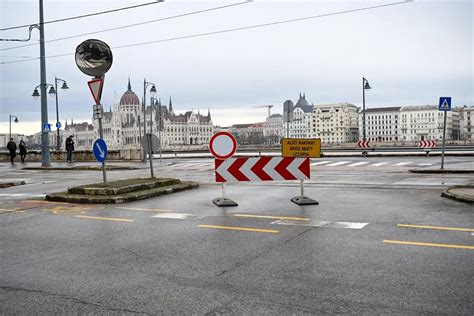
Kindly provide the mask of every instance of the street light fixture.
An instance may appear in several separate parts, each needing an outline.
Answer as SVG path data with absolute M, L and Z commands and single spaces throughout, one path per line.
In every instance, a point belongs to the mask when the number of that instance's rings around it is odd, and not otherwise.
M 17 123 L 19 122 L 18 117 L 14 115 L 10 114 L 9 117 L 9 141 L 11 138 L 11 125 L 12 117 L 16 117 L 15 118 L 14 122 Z
M 367 90 L 371 89 L 371 87 L 367 79 L 363 77 L 362 79 L 362 83 L 363 101 L 363 138 L 364 142 L 366 139 L 366 117 L 365 100 L 365 90 Z
M 147 87 L 151 85 L 150 93 L 153 98 L 157 91 L 155 84 L 151 82 L 147 82 L 145 78 L 144 80 L 143 91 L 143 122 L 144 126 L 143 131 L 143 139 L 145 139 L 146 135 L 146 95 Z M 145 148 L 143 148 L 143 160 L 141 161 L 145 162 L 146 161 L 146 157 Z M 152 157 L 149 158 L 152 159 Z

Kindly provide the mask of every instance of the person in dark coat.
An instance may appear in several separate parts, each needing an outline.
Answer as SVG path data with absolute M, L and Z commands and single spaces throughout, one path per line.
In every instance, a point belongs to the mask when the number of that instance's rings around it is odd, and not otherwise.
M 10 138 L 10 140 L 7 145 L 7 149 L 9 150 L 11 161 L 12 164 L 14 164 L 14 159 L 16 155 L 16 152 L 17 146 L 13 139 L 14 138 Z
M 70 135 L 66 140 L 65 145 L 67 153 L 67 162 L 72 162 L 72 156 L 74 149 L 74 144 L 73 135 Z
M 19 153 L 20 151 L 21 162 L 23 163 L 25 162 L 25 158 L 27 154 L 27 146 L 25 142 L 21 138 L 19 145 Z

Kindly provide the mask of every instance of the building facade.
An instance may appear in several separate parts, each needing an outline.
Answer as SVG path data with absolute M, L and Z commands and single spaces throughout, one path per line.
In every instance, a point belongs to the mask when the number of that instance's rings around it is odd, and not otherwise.
M 271 116 L 267 117 L 264 123 L 263 132 L 263 136 L 267 144 L 279 144 L 282 137 L 284 136 L 283 117 L 281 114 L 272 114 Z
M 358 137 L 358 107 L 349 103 L 340 103 L 336 104 L 316 105 L 313 110 L 311 124 L 311 138 L 320 138 L 322 143 L 326 143 L 337 144 L 357 141 Z
M 190 110 L 184 114 L 175 114 L 171 99 L 168 107 L 161 105 L 161 101 L 152 100 L 153 104 L 147 106 L 144 112 L 139 97 L 133 92 L 129 79 L 127 90 L 122 96 L 119 103 L 113 105 L 108 111 L 104 111 L 102 121 L 104 139 L 110 149 L 140 149 L 145 127 L 147 133 L 151 132 L 159 137 L 163 149 L 171 149 L 200 148 L 207 147 L 214 130 L 209 109 L 206 116 Z M 75 124 L 71 122 L 65 126 L 65 135 L 74 134 L 76 149 L 90 149 L 93 143 L 99 136 L 97 120 L 93 120 L 92 124 L 86 123 Z M 144 127 L 144 117 L 147 121 Z
M 305 97 L 305 93 L 302 96 L 300 92 L 299 98 L 293 108 L 293 121 L 288 124 L 284 123 L 284 130 L 285 136 L 289 134 L 290 138 L 311 138 L 311 126 L 312 122 L 313 110 L 314 106 L 309 104 Z M 289 128 L 289 133 L 287 132 Z
M 390 142 L 399 141 L 400 137 L 400 111 L 401 107 L 384 107 L 382 108 L 373 108 L 365 110 L 365 121 L 366 139 L 373 142 Z M 364 128 L 363 119 L 364 111 L 359 111 L 359 139 L 362 140 L 364 133 Z

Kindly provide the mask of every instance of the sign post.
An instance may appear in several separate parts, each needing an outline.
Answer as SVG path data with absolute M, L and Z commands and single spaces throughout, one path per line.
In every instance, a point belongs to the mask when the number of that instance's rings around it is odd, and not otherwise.
M 83 74 L 96 77 L 87 83 L 94 99 L 95 103 L 93 110 L 94 119 L 98 119 L 99 129 L 99 139 L 94 142 L 94 156 L 97 149 L 99 157 L 98 159 L 96 154 L 96 159 L 102 163 L 103 181 L 106 185 L 106 170 L 105 163 L 107 148 L 104 140 L 102 124 L 102 107 L 100 103 L 104 81 L 104 74 L 111 68 L 113 57 L 110 47 L 105 43 L 96 39 L 90 39 L 83 42 L 76 48 L 75 57 L 76 64 Z M 105 155 L 103 155 L 105 149 Z
M 452 98 L 450 97 L 440 97 L 439 100 L 439 111 L 444 111 L 443 135 L 442 148 L 442 150 L 441 169 L 444 169 L 444 163 L 445 145 L 446 131 L 447 111 L 451 111 L 451 102 Z
M 150 159 L 150 164 L 151 178 L 154 178 L 154 170 L 152 158 L 153 152 L 156 152 L 159 148 L 159 141 L 157 136 L 151 133 L 147 133 L 144 138 L 142 138 L 140 143 L 143 148 L 145 153 L 148 152 Z
M 237 149 L 237 143 L 235 138 L 230 132 L 221 131 L 216 133 L 211 137 L 209 145 L 210 150 L 212 155 L 217 159 L 223 161 L 233 156 Z M 216 205 L 220 207 L 231 206 L 239 206 L 236 202 L 226 196 L 225 182 L 221 182 L 222 193 L 222 197 L 214 199 L 213 202 Z

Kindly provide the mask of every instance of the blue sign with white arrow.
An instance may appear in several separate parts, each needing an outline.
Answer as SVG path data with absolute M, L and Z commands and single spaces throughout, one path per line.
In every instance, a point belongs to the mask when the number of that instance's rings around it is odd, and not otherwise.
M 439 111 L 451 111 L 451 97 L 440 97 L 439 100 Z
M 104 140 L 100 138 L 99 137 L 93 144 L 93 152 L 95 157 L 97 161 L 102 162 L 103 162 L 106 160 L 107 154 L 107 146 Z
M 56 123 L 56 128 L 59 129 L 62 127 L 61 123 L 59 122 Z
M 51 130 L 51 124 L 47 123 L 46 122 L 43 126 L 43 132 L 45 133 L 49 133 Z

